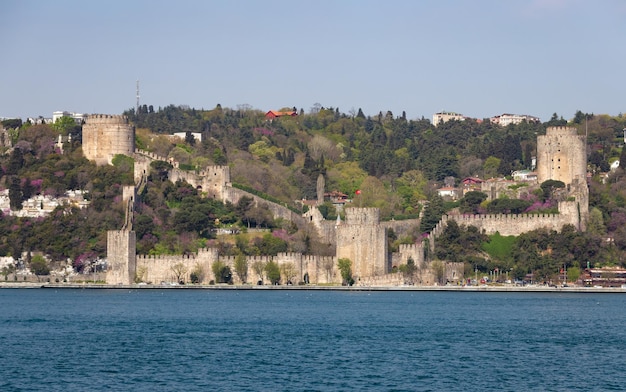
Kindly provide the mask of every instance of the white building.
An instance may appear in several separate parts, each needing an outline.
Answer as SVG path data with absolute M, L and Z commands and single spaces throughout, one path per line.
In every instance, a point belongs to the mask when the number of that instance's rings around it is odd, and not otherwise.
M 510 114 L 505 113 L 500 115 L 496 116 L 490 118 L 490 122 L 504 127 L 510 124 L 519 124 L 524 121 L 531 122 L 541 122 L 541 120 L 537 117 L 532 116 L 528 115 L 524 115 Z
M 464 121 L 466 117 L 460 113 L 441 111 L 442 112 L 435 113 L 433 116 L 432 124 L 436 126 L 441 122 L 445 123 L 446 122 L 452 120 Z
M 10 200 L 8 195 L 9 191 L 6 189 L 0 192 L 0 210 L 5 215 L 24 217 L 44 217 L 48 215 L 59 205 L 71 205 L 82 209 L 88 207 L 90 203 L 85 197 L 84 191 L 78 190 L 73 190 L 67 191 L 65 197 L 54 198 L 50 196 L 38 194 L 22 202 L 22 209 L 17 211 L 10 210 Z
M 78 125 L 83 123 L 87 116 L 86 114 L 76 113 L 64 111 L 54 111 L 53 114 L 52 119 L 52 123 L 56 123 L 57 120 L 62 117 L 72 117 Z

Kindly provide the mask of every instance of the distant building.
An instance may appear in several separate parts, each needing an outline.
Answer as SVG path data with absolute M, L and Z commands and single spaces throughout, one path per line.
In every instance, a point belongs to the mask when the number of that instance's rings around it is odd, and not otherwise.
M 626 270 L 621 268 L 613 267 L 605 267 L 601 268 L 586 268 L 581 278 L 583 285 L 593 287 L 597 286 L 608 287 L 625 287 L 626 283 Z
M 537 180 L 537 173 L 529 170 L 519 170 L 514 172 L 513 171 L 512 176 L 515 181 L 532 181 L 536 182 Z
M 490 123 L 497 124 L 504 127 L 510 124 L 519 124 L 524 121 L 538 123 L 542 121 L 537 117 L 526 115 L 508 114 L 507 113 L 496 116 L 490 118 Z
M 193 137 L 196 140 L 194 141 L 201 142 L 202 140 L 202 134 L 198 132 L 190 132 Z M 186 132 L 177 132 L 173 134 L 172 137 L 176 137 L 180 138 L 184 140 L 186 139 Z
M 441 111 L 442 112 L 435 113 L 433 116 L 433 122 L 432 120 L 433 125 L 437 126 L 440 122 L 443 123 L 453 120 L 462 121 L 464 121 L 466 117 L 460 113 Z
M 10 209 L 10 199 L 8 195 L 9 190 L 4 190 L 0 192 L 0 210 L 3 214 L 8 216 L 29 217 L 34 218 L 47 216 L 54 211 L 54 209 L 60 205 L 71 205 L 82 209 L 88 207 L 91 201 L 85 199 L 86 191 L 76 190 L 72 190 L 66 191 L 65 196 L 57 197 L 52 197 L 48 195 L 38 194 L 22 202 L 22 209 L 14 211 Z
M 444 186 L 444 187 L 438 189 L 438 192 L 439 196 L 446 200 L 457 200 L 459 191 L 457 188 L 448 186 Z
M 52 124 L 53 122 L 52 118 L 45 118 L 41 116 L 37 116 L 39 117 L 31 117 L 27 118 L 27 122 L 28 122 L 33 125 L 46 124 Z
M 481 192 L 481 185 L 484 181 L 481 179 L 477 177 L 467 177 L 461 181 L 462 187 L 462 194 L 464 195 L 468 192 L 472 191 L 476 191 Z
M 56 123 L 56 121 L 60 118 L 65 117 L 69 117 L 73 118 L 76 123 L 79 124 L 83 124 L 87 116 L 86 114 L 76 113 L 64 111 L 54 111 L 53 114 L 52 119 L 52 123 Z
M 268 119 L 273 119 L 285 116 L 289 116 L 291 117 L 296 116 L 298 115 L 296 111 L 278 111 L 270 110 L 265 114 L 265 118 Z

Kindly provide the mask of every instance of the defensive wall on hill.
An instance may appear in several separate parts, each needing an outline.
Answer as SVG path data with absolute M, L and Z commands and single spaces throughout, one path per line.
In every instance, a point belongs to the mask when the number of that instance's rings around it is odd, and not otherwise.
M 546 228 L 550 230 L 560 231 L 564 224 L 571 224 L 577 227 L 578 221 L 568 214 L 494 214 L 472 215 L 450 214 L 452 215 L 444 215 L 433 231 L 436 236 L 440 235 L 443 230 L 449 221 L 453 220 L 457 222 L 459 226 L 473 226 L 486 234 L 491 235 L 497 232 L 504 236 L 512 235 L 516 236 L 522 233 L 535 230 L 542 228 Z
M 173 164 L 170 174 L 171 181 L 184 180 L 212 197 L 235 204 L 244 196 L 252 197 L 256 206 L 268 208 L 274 216 L 295 222 L 300 227 L 311 223 L 323 239 L 336 242 L 336 257 L 309 256 L 296 253 L 287 253 L 274 256 L 259 256 L 248 258 L 248 281 L 256 280 L 253 264 L 275 261 L 281 266 L 293 266 L 296 282 L 303 281 L 307 277 L 310 284 L 341 282 L 337 266 L 338 258 L 349 258 L 352 262 L 352 273 L 358 284 L 399 284 L 404 279 L 401 274 L 391 273 L 394 268 L 406 263 L 410 257 L 416 264 L 419 283 L 428 285 L 436 280 L 431 262 L 424 261 L 425 245 L 434 250 L 436 238 L 451 219 L 460 225 L 474 226 L 487 234 L 515 235 L 541 228 L 560 231 L 566 223 L 584 231 L 588 212 L 588 192 L 586 182 L 586 168 L 582 162 L 586 162 L 585 141 L 572 127 L 550 127 L 544 137 L 538 137 L 538 171 L 539 183 L 549 178 L 565 182 L 568 200 L 559 202 L 559 214 L 495 215 L 445 215 L 422 244 L 401 245 L 395 254 L 388 253 L 387 234 L 391 228 L 400 237 L 409 232 L 419 221 L 402 221 L 380 222 L 380 211 L 375 208 L 345 208 L 345 222 L 325 222 L 317 210 L 302 217 L 284 206 L 262 199 L 245 191 L 232 187 L 228 167 L 213 166 L 201 172 L 182 171 L 174 161 L 141 151 L 136 153 L 136 182 L 149 172 L 150 160 L 161 160 Z M 109 231 L 107 248 L 109 260 L 108 283 L 133 283 L 138 274 L 140 280 L 156 283 L 163 281 L 170 282 L 179 275 L 188 283 L 192 270 L 199 269 L 204 272 L 205 281 L 215 280 L 211 267 L 216 260 L 225 263 L 234 272 L 235 257 L 220 257 L 215 249 L 200 250 L 197 254 L 173 256 L 135 256 L 135 233 L 131 230 Z M 456 281 L 463 276 L 463 263 L 444 263 L 444 274 L 447 280 Z M 125 198 L 133 199 L 129 191 L 125 191 Z M 105 121 L 114 121 L 105 116 Z
M 200 172 L 181 170 L 177 162 L 167 158 L 159 156 L 153 153 L 141 150 L 137 150 L 135 156 L 135 181 L 137 182 L 141 175 L 149 173 L 151 161 L 162 161 L 170 163 L 173 167 L 169 172 L 169 180 L 173 182 L 180 180 L 186 182 L 205 194 L 209 197 L 219 200 L 225 203 L 229 202 L 236 205 L 243 196 L 253 198 L 253 206 L 266 208 L 272 213 L 273 217 L 293 222 L 300 228 L 307 223 L 301 215 L 295 213 L 285 206 L 267 200 L 248 192 L 232 186 L 230 175 L 230 168 L 227 166 L 210 166 Z

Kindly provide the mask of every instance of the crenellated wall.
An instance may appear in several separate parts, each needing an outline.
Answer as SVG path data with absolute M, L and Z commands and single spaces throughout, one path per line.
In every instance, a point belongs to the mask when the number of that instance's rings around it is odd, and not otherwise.
M 190 274 L 197 270 L 202 271 L 205 277 L 212 277 L 214 280 L 211 267 L 214 261 L 218 259 L 218 254 L 217 249 L 200 249 L 196 254 L 174 255 L 160 255 L 156 256 L 148 255 L 136 255 L 136 276 L 138 281 L 149 282 L 156 284 L 163 282 L 171 283 L 178 283 L 178 278 L 184 282 L 191 282 Z
M 236 272 L 235 265 L 236 256 L 220 256 L 216 248 L 200 249 L 196 254 L 174 255 L 142 255 L 130 256 L 132 245 L 134 241 L 134 232 L 128 231 L 110 231 L 108 238 L 108 261 L 107 284 L 131 284 L 137 282 L 144 282 L 154 284 L 168 283 L 191 282 L 191 273 L 195 271 L 200 272 L 203 277 L 200 283 L 205 284 L 217 280 L 212 269 L 214 263 L 218 261 L 229 267 L 235 284 L 243 284 Z M 309 276 L 307 281 L 312 284 L 329 284 L 341 282 L 341 277 L 337 267 L 337 258 L 312 255 L 304 255 L 300 253 L 280 253 L 275 256 L 246 256 L 247 268 L 247 284 L 255 284 L 259 279 L 269 284 L 264 271 L 260 277 L 256 271 L 255 265 L 260 263 L 263 267 L 270 261 L 277 263 L 282 272 L 285 265 L 291 264 L 294 273 L 291 277 L 293 285 L 305 281 L 305 275 Z M 286 278 L 281 271 L 282 284 L 286 284 Z
M 243 190 L 229 186 L 224 188 L 224 202 L 228 201 L 233 204 L 237 204 L 240 199 L 245 196 L 249 197 L 253 199 L 254 206 L 266 208 L 271 212 L 275 219 L 280 218 L 287 221 L 291 221 L 299 227 L 306 225 L 306 219 L 301 215 L 295 213 L 285 206 L 269 201 Z

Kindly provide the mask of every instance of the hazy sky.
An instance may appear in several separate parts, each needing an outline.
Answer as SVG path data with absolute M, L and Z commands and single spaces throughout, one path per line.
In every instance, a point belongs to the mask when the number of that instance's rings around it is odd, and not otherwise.
M 52 116 L 52 111 L 117 114 L 136 105 L 136 80 L 140 81 L 141 103 L 160 107 L 172 104 L 209 109 L 218 104 L 233 108 L 244 103 L 262 111 L 295 106 L 308 112 L 315 103 L 349 112 L 361 108 L 367 116 L 390 110 L 397 116 L 405 110 L 408 118 L 432 117 L 433 113 L 444 109 L 480 119 L 503 113 L 531 114 L 547 121 L 554 112 L 571 119 L 577 110 L 615 115 L 626 111 L 626 0 L 406 0 L 226 1 L 141 1 L 1 0 L 0 5 L 0 117 Z

